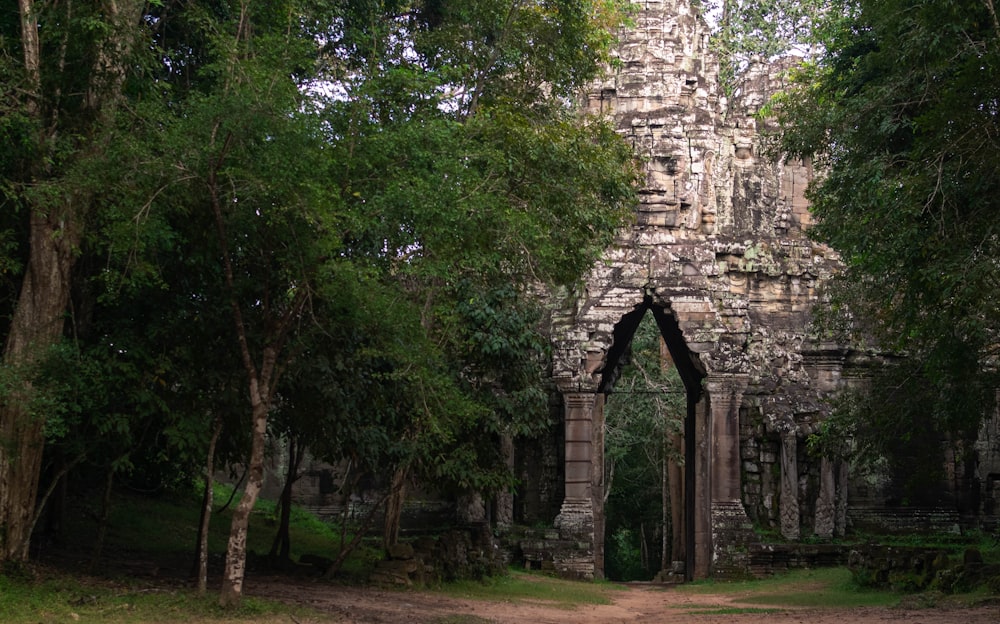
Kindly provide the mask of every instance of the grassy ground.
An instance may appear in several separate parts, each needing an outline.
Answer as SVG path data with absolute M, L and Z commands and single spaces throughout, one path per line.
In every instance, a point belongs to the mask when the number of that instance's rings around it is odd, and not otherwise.
M 222 610 L 217 606 L 214 595 L 198 596 L 186 588 L 151 588 L 144 584 L 130 584 L 118 581 L 85 582 L 63 575 L 51 576 L 0 576 L 0 610 L 5 624 L 51 624 L 75 621 L 115 624 L 145 624 L 155 622 L 183 622 L 205 624 L 233 622 L 268 624 L 308 621 L 319 624 L 331 624 L 338 621 L 335 616 L 266 601 L 246 599 L 238 610 Z M 720 607 L 707 602 L 702 610 L 689 603 L 683 607 L 687 612 L 708 614 L 767 613 L 789 607 L 846 608 L 861 606 L 891 606 L 899 601 L 899 596 L 883 592 L 859 592 L 851 586 L 848 571 L 841 569 L 796 572 L 766 580 L 734 583 L 702 582 L 672 588 L 668 590 L 694 595 L 731 596 L 739 598 L 740 607 Z M 608 604 L 621 586 L 609 583 L 585 583 L 566 581 L 537 574 L 512 571 L 508 576 L 481 583 L 468 581 L 451 584 L 427 591 L 469 600 L 542 603 L 558 608 L 568 609 L 584 604 Z M 475 624 L 485 621 L 472 616 L 456 616 L 446 618 L 435 624 Z
M 156 622 L 216 623 L 237 622 L 268 624 L 298 620 L 324 624 L 338 621 L 334 616 L 248 598 L 238 610 L 222 611 L 217 605 L 215 591 L 199 597 L 191 588 L 187 575 L 197 531 L 197 495 L 179 497 L 122 497 L 116 501 L 104 552 L 97 566 L 92 567 L 90 547 L 65 550 L 55 557 L 56 546 L 46 546 L 39 554 L 40 563 L 0 572 L 0 620 L 6 624 L 49 624 L 79 621 L 133 624 Z M 866 606 L 892 606 L 900 601 L 900 595 L 858 589 L 846 569 L 824 569 L 798 572 L 763 580 L 734 583 L 703 581 L 670 589 L 677 592 L 739 596 L 740 612 L 765 612 L 784 607 L 847 608 Z M 491 579 L 484 583 L 465 581 L 427 590 L 466 600 L 543 602 L 562 609 L 584 604 L 607 604 L 622 586 L 609 583 L 575 583 L 537 574 L 512 571 L 508 576 Z M 336 529 L 304 512 L 295 512 L 291 526 L 292 559 L 307 553 L 333 558 L 340 538 Z M 263 501 L 254 513 L 249 534 L 249 548 L 260 560 L 269 550 L 276 527 L 273 502 Z M 77 509 L 67 542 L 80 546 L 94 543 L 96 510 Z M 353 555 L 340 582 L 355 583 L 364 578 L 381 552 L 371 545 Z M 214 517 L 209 545 L 217 568 L 224 552 L 230 517 L 224 513 Z M 908 607 L 935 604 L 933 595 L 922 602 L 908 599 Z M 169 573 L 147 570 L 165 562 L 174 567 Z M 439 624 L 475 624 L 476 619 L 463 618 Z M 706 605 L 707 612 L 718 613 L 719 606 Z M 221 504 L 228 494 L 223 493 L 216 499 Z
M 492 601 L 542 601 L 557 607 L 569 609 L 582 604 L 611 604 L 611 593 L 622 590 L 623 586 L 606 582 L 586 583 L 564 580 L 541 574 L 511 570 L 507 576 L 491 578 L 482 582 L 465 580 L 455 582 L 430 590 L 449 596 L 468 599 Z
M 332 618 L 318 619 L 306 609 L 291 609 L 286 605 L 246 598 L 238 609 L 224 610 L 217 605 L 217 596 L 212 593 L 202 596 L 187 588 L 153 587 L 144 582 L 131 584 L 119 581 L 83 579 L 53 570 L 31 568 L 12 574 L 0 575 L 0 613 L 5 624 L 51 624 L 71 622 L 98 622 L 112 624 L 144 624 L 156 622 L 190 622 L 215 623 L 234 622 L 255 623 L 289 622 L 289 614 L 308 614 L 313 622 L 335 622 Z

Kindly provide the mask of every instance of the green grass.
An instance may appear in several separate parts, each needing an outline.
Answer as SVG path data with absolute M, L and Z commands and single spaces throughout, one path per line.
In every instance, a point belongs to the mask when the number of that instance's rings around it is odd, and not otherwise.
M 844 568 L 824 568 L 813 570 L 800 570 L 764 579 L 738 582 L 701 581 L 678 587 L 677 591 L 695 594 L 719 594 L 738 597 L 738 602 L 743 604 L 762 605 L 777 607 L 845 608 L 868 606 L 894 606 L 899 603 L 899 595 L 886 591 L 877 591 L 860 588 L 855 584 L 849 571 Z
M 709 607 L 707 608 L 687 608 L 686 614 L 691 615 L 728 615 L 751 614 L 767 614 L 782 613 L 781 609 L 759 608 L 716 607 Z
M 192 557 L 197 536 L 200 506 L 200 490 L 155 496 L 128 495 L 120 494 L 114 497 L 103 559 L 125 556 L 133 559 L 172 560 L 176 566 Z M 290 521 L 290 558 L 295 562 L 303 554 L 312 554 L 334 559 L 339 549 L 340 533 L 336 525 L 323 521 L 297 506 L 293 506 Z M 261 557 L 268 554 L 279 524 L 275 500 L 259 499 L 250 518 L 247 542 L 248 552 Z M 365 580 L 382 554 L 378 540 L 367 540 L 344 563 L 340 573 L 344 580 Z M 96 535 L 98 510 L 91 505 L 74 513 L 67 524 L 67 543 L 90 544 Z M 231 512 L 239 500 L 238 494 L 223 512 L 213 512 L 209 534 L 209 552 L 220 558 L 226 552 L 231 520 Z M 232 490 L 230 486 L 216 485 L 215 508 L 219 509 L 229 498 Z M 353 535 L 349 531 L 345 538 L 349 542 Z M 81 555 L 89 557 L 89 549 Z
M 483 581 L 461 581 L 450 583 L 432 590 L 449 596 L 475 600 L 515 602 L 545 602 L 555 607 L 568 609 L 583 604 L 610 604 L 614 593 L 623 589 L 615 584 L 602 582 L 590 583 L 569 581 L 540 574 L 520 571 L 512 571 L 506 576 L 489 578 Z
M 44 624 L 76 621 L 115 624 L 134 624 L 156 622 L 214 623 L 233 622 L 288 622 L 289 614 L 306 617 L 315 622 L 333 622 L 333 617 L 320 616 L 307 609 L 251 598 L 244 599 L 237 609 L 224 610 L 219 607 L 217 594 L 211 592 L 201 597 L 188 589 L 142 588 L 106 582 L 84 582 L 62 574 L 46 577 L 26 573 L 0 575 L 0 610 L 5 624 Z

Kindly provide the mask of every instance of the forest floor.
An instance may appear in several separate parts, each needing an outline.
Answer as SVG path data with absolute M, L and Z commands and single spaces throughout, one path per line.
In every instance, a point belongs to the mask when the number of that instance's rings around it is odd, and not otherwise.
M 759 604 L 750 593 L 691 593 L 683 587 L 648 584 L 629 584 L 611 593 L 611 604 L 565 607 L 541 601 L 491 601 L 451 596 L 432 591 L 384 590 L 365 587 L 340 586 L 281 577 L 256 577 L 247 580 L 246 594 L 312 608 L 347 624 L 393 624 L 403 622 L 426 624 L 609 624 L 613 623 L 646 624 L 694 623 L 786 624 L 795 623 L 822 624 L 1000 624 L 1000 604 L 980 605 L 972 608 L 941 600 L 936 605 L 914 604 L 890 607 L 812 608 Z M 296 619 L 301 624 L 307 624 L 308 620 Z

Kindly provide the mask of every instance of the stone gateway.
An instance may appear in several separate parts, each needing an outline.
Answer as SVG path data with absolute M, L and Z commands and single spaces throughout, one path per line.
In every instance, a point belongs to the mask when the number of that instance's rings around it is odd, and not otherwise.
M 644 161 L 646 176 L 635 224 L 624 232 L 576 290 L 555 294 L 550 329 L 555 351 L 553 375 L 563 412 L 562 451 L 563 494 L 554 523 L 562 538 L 580 546 L 556 557 L 555 566 L 563 575 L 585 578 L 600 576 L 603 565 L 603 404 L 620 370 L 621 358 L 642 316 L 652 313 L 686 388 L 688 407 L 684 433 L 683 548 L 673 557 L 689 579 L 747 569 L 745 542 L 753 538 L 748 508 L 768 510 L 777 501 L 782 534 L 793 539 L 801 535 L 804 514 L 810 514 L 815 534 L 827 537 L 844 530 L 846 477 L 833 457 L 808 468 L 820 476 L 808 502 L 800 499 L 799 447 L 823 417 L 824 398 L 850 380 L 851 352 L 842 345 L 825 342 L 811 332 L 811 309 L 822 297 L 822 285 L 839 266 L 835 252 L 806 238 L 810 217 L 804 192 L 812 174 L 810 163 L 780 160 L 763 154 L 758 110 L 781 84 L 782 66 L 763 64 L 751 67 L 733 97 L 723 96 L 717 60 L 709 47 L 709 28 L 686 0 L 644 0 L 619 46 L 619 66 L 586 97 L 587 112 L 609 116 Z M 779 442 L 776 449 L 741 443 L 755 426 Z M 761 482 L 762 459 L 780 468 L 779 483 Z

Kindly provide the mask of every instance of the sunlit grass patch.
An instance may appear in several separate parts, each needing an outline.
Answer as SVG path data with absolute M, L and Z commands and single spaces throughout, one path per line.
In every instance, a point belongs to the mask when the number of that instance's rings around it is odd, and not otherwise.
M 774 614 L 784 612 L 780 609 L 761 608 L 721 607 L 716 608 L 709 608 L 703 609 L 687 610 L 686 613 L 690 615 L 729 615 L 752 614 Z
M 823 568 L 811 570 L 800 570 L 763 579 L 734 582 L 712 581 L 700 581 L 679 587 L 678 591 L 695 594 L 702 593 L 720 594 L 735 597 L 738 602 L 748 604 L 789 607 L 842 608 L 869 606 L 895 606 L 899 601 L 899 597 L 891 592 L 862 589 L 853 581 L 850 571 L 844 568 Z
M 548 576 L 517 571 L 511 571 L 508 575 L 489 578 L 479 581 L 465 580 L 448 583 L 435 590 L 449 596 L 477 600 L 520 602 L 543 601 L 559 608 L 571 608 L 580 604 L 611 604 L 612 595 L 622 588 L 609 583 L 571 581 Z

